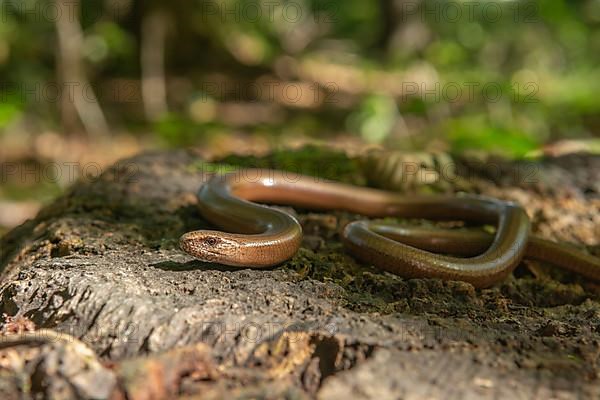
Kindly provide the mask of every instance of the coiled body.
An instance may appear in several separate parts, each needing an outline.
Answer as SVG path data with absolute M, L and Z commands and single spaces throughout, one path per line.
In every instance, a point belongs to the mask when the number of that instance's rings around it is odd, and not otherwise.
M 460 248 L 474 238 L 465 232 L 437 230 L 428 235 L 408 235 L 412 240 L 403 240 L 400 233 L 389 226 L 365 221 L 352 222 L 345 227 L 343 234 L 344 246 L 357 258 L 378 267 L 405 277 L 426 277 L 467 281 L 478 287 L 486 287 L 501 281 L 516 267 L 527 251 L 540 253 L 540 246 L 530 246 L 530 222 L 524 210 L 519 205 L 479 196 L 412 196 L 342 184 L 280 171 L 253 169 L 215 176 L 201 188 L 198 194 L 200 211 L 208 221 L 227 231 L 194 231 L 181 236 L 180 245 L 183 250 L 202 260 L 234 266 L 261 268 L 277 265 L 292 257 L 299 247 L 302 239 L 301 226 L 295 218 L 285 212 L 254 203 L 263 202 L 325 210 L 343 210 L 371 217 L 395 217 L 455 220 L 497 225 L 495 236 L 478 238 L 480 253 L 470 252 L 467 258 L 436 254 L 430 251 L 441 251 L 453 254 L 461 254 Z M 560 246 L 545 246 L 542 252 L 550 254 L 545 257 L 557 260 L 564 259 L 562 266 L 594 278 L 600 278 L 600 260 L 574 251 L 565 258 L 565 249 Z M 436 249 L 431 245 L 444 241 L 448 246 Z

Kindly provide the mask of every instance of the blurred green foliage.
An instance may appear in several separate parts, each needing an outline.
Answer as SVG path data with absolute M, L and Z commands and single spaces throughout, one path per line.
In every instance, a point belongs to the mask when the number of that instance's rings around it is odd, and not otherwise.
M 111 125 L 135 131 L 152 132 L 162 142 L 173 147 L 201 143 L 208 138 L 234 130 L 285 137 L 286 132 L 323 137 L 343 131 L 389 147 L 426 147 L 431 143 L 443 143 L 453 151 L 479 149 L 522 157 L 546 142 L 564 138 L 598 138 L 600 119 L 600 2 L 596 0 L 485 1 L 457 2 L 436 1 L 290 0 L 177 0 L 168 2 L 129 0 L 81 0 L 80 22 L 84 33 L 82 63 Z M 61 78 L 56 33 L 57 16 L 53 12 L 53 0 L 0 0 L 0 71 L 3 87 L 0 102 L 0 133 L 20 118 L 35 119 L 35 126 L 60 128 L 60 103 L 35 93 Z M 169 112 L 159 118 L 147 118 L 140 92 L 143 64 L 144 23 L 153 15 L 161 15 L 166 25 L 164 68 Z M 331 101 L 309 101 L 302 106 L 282 98 L 281 94 L 256 96 L 248 89 L 268 80 L 319 86 Z M 319 63 L 315 73 L 306 66 L 312 61 Z M 233 109 L 222 107 L 231 103 L 249 106 Z M 310 86 L 303 86 L 303 94 L 314 95 Z

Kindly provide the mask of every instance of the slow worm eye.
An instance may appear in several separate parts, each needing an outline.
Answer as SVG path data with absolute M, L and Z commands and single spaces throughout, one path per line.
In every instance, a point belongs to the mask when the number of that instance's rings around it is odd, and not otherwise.
M 217 244 L 217 239 L 213 237 L 210 237 L 206 239 L 206 243 L 210 246 L 213 246 Z

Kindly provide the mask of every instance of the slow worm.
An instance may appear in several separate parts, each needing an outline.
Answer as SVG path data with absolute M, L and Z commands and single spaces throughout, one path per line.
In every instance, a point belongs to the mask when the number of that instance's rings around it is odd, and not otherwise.
M 345 246 L 353 256 L 367 263 L 407 278 L 424 277 L 466 281 L 477 287 L 487 287 L 502 281 L 519 263 L 525 255 L 549 261 L 591 278 L 600 280 L 600 259 L 579 252 L 567 246 L 546 241 L 531 236 L 529 218 L 523 209 L 515 204 L 481 196 L 424 196 L 408 195 L 348 185 L 282 171 L 247 169 L 212 177 L 198 192 L 200 213 L 211 223 L 226 231 L 203 230 L 186 233 L 180 239 L 180 248 L 200 260 L 238 267 L 264 268 L 278 265 L 292 257 L 300 246 L 302 239 L 302 228 L 293 215 L 254 202 L 265 202 L 295 206 L 308 209 L 343 210 L 371 217 L 397 217 L 442 220 L 462 220 L 472 223 L 496 225 L 495 236 L 466 231 L 407 229 L 369 221 L 355 221 L 345 226 L 342 237 Z M 464 256 L 460 257 L 438 254 L 434 251 Z

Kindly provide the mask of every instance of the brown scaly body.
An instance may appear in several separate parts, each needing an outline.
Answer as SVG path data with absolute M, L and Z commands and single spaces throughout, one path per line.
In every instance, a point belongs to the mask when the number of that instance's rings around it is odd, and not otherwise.
M 458 220 L 487 224 L 497 224 L 496 235 L 478 239 L 482 253 L 465 258 L 436 254 L 427 250 L 442 240 L 447 245 L 437 250 L 460 255 L 463 243 L 475 240 L 469 234 L 445 230 L 437 230 L 428 235 L 411 235 L 409 230 L 403 230 L 411 239 L 401 243 L 402 235 L 393 235 L 380 224 L 358 221 L 347 224 L 343 235 L 346 248 L 357 258 L 381 268 L 405 277 L 425 277 L 467 281 L 478 287 L 487 287 L 504 279 L 518 264 L 526 254 L 551 261 L 593 279 L 600 279 L 600 259 L 531 236 L 529 218 L 523 209 L 515 204 L 479 196 L 413 196 L 325 181 L 318 178 L 271 170 L 242 170 L 232 173 L 215 176 L 201 188 L 198 194 L 200 211 L 208 221 L 231 233 L 204 230 L 187 233 L 180 240 L 181 249 L 202 260 L 240 267 L 264 268 L 280 264 L 293 256 L 299 247 L 302 239 L 301 227 L 296 219 L 285 212 L 254 203 L 256 201 L 297 206 L 310 209 L 343 210 L 371 217 L 395 217 Z

